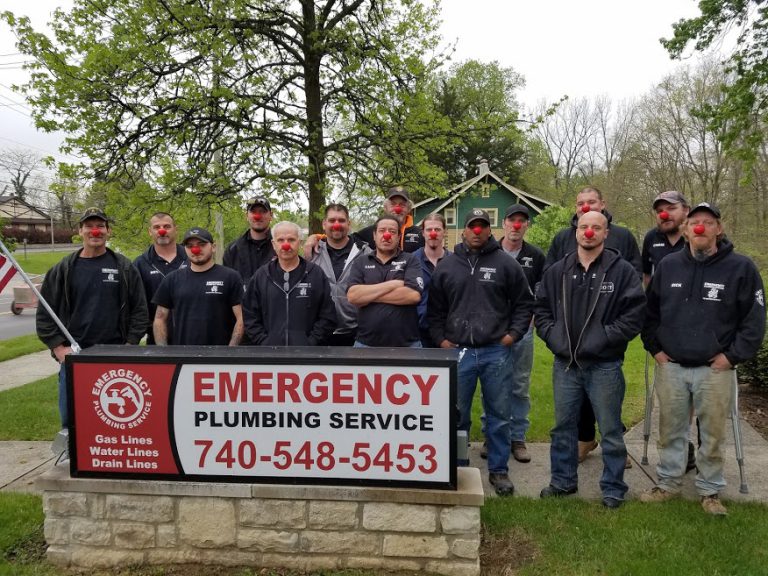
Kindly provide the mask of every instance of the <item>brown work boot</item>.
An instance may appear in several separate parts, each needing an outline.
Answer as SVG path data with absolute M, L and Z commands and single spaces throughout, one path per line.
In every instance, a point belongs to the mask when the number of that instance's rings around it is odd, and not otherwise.
M 531 458 L 527 450 L 526 445 L 524 441 L 512 441 L 511 446 L 512 454 L 515 460 L 522 463 L 527 463 L 531 461 Z
M 625 462 L 625 469 L 630 469 L 634 466 L 633 465 L 632 461 L 629 455 L 627 455 Z
M 599 443 L 595 440 L 583 442 L 584 441 L 578 441 L 578 462 L 580 463 L 584 461 L 590 452 L 596 449 Z
M 656 486 L 651 489 L 640 494 L 639 498 L 641 502 L 648 503 L 662 502 L 670 500 L 676 497 L 676 494 L 664 490 L 658 486 Z
M 701 503 L 703 510 L 709 514 L 719 516 L 726 516 L 728 512 L 726 508 L 720 500 L 717 494 L 701 497 Z

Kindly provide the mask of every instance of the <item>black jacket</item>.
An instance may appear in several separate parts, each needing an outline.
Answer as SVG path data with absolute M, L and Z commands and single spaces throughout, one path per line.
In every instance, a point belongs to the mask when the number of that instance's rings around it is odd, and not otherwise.
M 530 286 L 531 290 L 535 292 L 536 287 L 541 280 L 543 273 L 545 262 L 545 255 L 539 248 L 524 241 L 523 242 L 520 251 L 516 257 L 516 259 L 521 266 Z
M 556 356 L 580 367 L 585 367 L 596 362 L 622 360 L 628 344 L 642 329 L 646 301 L 639 277 L 630 264 L 621 258 L 617 251 L 605 248 L 598 262 L 592 265 L 587 273 L 590 278 L 591 289 L 588 310 L 572 312 L 571 287 L 575 275 L 581 274 L 576 251 L 546 270 L 537 291 L 534 321 L 538 334 Z M 572 316 L 584 317 L 583 326 L 572 326 Z
M 274 259 L 276 255 L 272 243 L 271 231 L 267 231 L 267 237 L 263 240 L 255 240 L 251 238 L 249 229 L 244 234 L 228 245 L 223 256 L 223 265 L 234 269 L 239 272 L 243 280 L 246 285 L 253 274 L 260 268 Z
M 173 261 L 169 263 L 157 255 L 154 245 L 150 245 L 147 250 L 136 258 L 133 263 L 140 274 L 148 307 L 148 321 L 147 344 L 154 344 L 154 337 L 152 328 L 157 306 L 152 303 L 152 299 L 164 278 L 173 271 L 187 266 L 187 259 L 184 247 L 176 244 L 176 256 Z M 173 323 L 169 317 L 167 324 L 169 332 L 168 337 L 168 342 L 173 344 L 172 331 Z
M 300 266 L 304 268 L 300 278 L 286 291 L 283 286 L 283 281 L 277 282 L 275 278 L 282 278 L 283 272 L 276 259 L 261 268 L 249 280 L 243 301 L 243 313 L 245 329 L 250 342 L 257 345 L 290 346 L 288 345 L 311 346 L 324 344 L 336 327 L 336 314 L 328 279 L 321 268 L 301 258 Z
M 719 241 L 717 253 L 703 261 L 696 261 L 687 245 L 683 250 L 667 256 L 658 264 L 648 294 L 648 311 L 642 335 L 645 348 L 653 355 L 663 350 L 673 361 L 690 366 L 708 365 L 713 357 L 722 352 L 733 366 L 755 356 L 761 345 L 765 330 L 766 314 L 762 280 L 753 262 L 748 258 L 734 252 L 730 240 Z
M 425 245 L 422 229 L 418 226 L 413 226 L 401 227 L 401 248 L 403 252 L 412 253 L 416 252 L 419 248 Z M 355 240 L 365 242 L 375 251 L 374 232 L 374 225 L 371 225 L 356 232 L 352 235 Z
M 119 272 L 120 283 L 120 297 L 119 324 L 121 340 L 125 343 L 137 345 L 146 332 L 148 316 L 146 299 L 140 275 L 128 258 L 107 248 L 108 252 L 115 258 Z M 64 325 L 68 328 L 71 318 L 71 292 L 70 275 L 77 260 L 82 252 L 82 248 L 63 259 L 47 272 L 41 288 L 41 294 Z M 39 339 L 51 349 L 62 344 L 69 345 L 68 341 L 55 322 L 43 306 L 39 306 L 36 313 L 36 328 Z M 111 312 L 104 310 L 105 314 Z
M 605 247 L 615 249 L 626 260 L 631 264 L 640 278 L 642 277 L 642 266 L 641 255 L 635 238 L 628 229 L 612 223 L 612 215 L 606 211 L 602 211 L 609 223 L 609 233 L 605 243 Z M 571 227 L 562 229 L 557 233 L 550 246 L 545 263 L 545 269 L 550 268 L 554 263 L 577 250 L 576 237 L 576 229 L 579 216 L 575 214 L 571 221 Z
M 454 253 L 447 254 L 435 269 L 431 282 L 428 305 L 427 318 L 432 339 L 437 345 L 446 339 L 461 346 L 478 347 L 499 343 L 506 334 L 511 334 L 517 342 L 527 331 L 531 320 L 533 297 L 524 273 L 517 261 L 504 252 L 496 240 L 491 237 L 486 245 L 474 256 L 464 244 L 457 245 Z

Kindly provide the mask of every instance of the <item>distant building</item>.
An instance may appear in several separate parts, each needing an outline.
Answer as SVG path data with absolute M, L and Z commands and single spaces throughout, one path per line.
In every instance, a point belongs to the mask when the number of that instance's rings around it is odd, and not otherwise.
M 531 214 L 531 222 L 535 221 L 537 215 L 553 203 L 509 185 L 490 170 L 486 160 L 481 160 L 478 169 L 478 175 L 452 188 L 446 197 L 434 197 L 417 203 L 414 207 L 414 222 L 419 225 L 425 216 L 435 212 L 440 213 L 445 217 L 447 225 L 447 245 L 451 247 L 460 241 L 465 215 L 473 209 L 479 208 L 487 211 L 491 218 L 491 226 L 493 235 L 497 240 L 503 237 L 502 225 L 506 208 L 511 204 L 519 203 L 529 207 Z
M 17 196 L 9 195 L 11 196 L 0 196 L 0 220 L 3 220 L 5 226 L 19 229 L 24 231 L 31 230 L 50 233 L 51 221 L 51 216 L 29 204 Z

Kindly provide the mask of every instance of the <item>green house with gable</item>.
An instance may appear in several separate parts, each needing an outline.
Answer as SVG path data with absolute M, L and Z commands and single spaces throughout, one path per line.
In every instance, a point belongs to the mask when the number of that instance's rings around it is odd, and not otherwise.
M 460 241 L 465 215 L 476 207 L 485 210 L 490 214 L 492 231 L 495 238 L 500 239 L 504 235 L 502 226 L 506 208 L 512 204 L 519 203 L 529 207 L 532 220 L 552 203 L 508 184 L 490 170 L 486 160 L 481 160 L 478 167 L 478 175 L 452 188 L 446 196 L 429 198 L 416 204 L 413 211 L 414 221 L 419 226 L 426 215 L 433 213 L 440 213 L 445 217 L 447 225 L 446 241 L 448 246 L 452 246 Z

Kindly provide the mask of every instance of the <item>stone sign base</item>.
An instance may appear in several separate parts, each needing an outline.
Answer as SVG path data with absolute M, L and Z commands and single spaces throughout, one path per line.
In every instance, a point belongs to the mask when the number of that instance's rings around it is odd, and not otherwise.
M 38 487 L 42 488 L 48 561 L 58 565 L 88 568 L 151 564 L 204 564 L 320 570 L 352 568 L 434 572 L 450 576 L 475 576 L 479 575 L 480 511 L 484 498 L 479 470 L 472 468 L 458 469 L 458 491 L 419 489 L 214 483 L 70 478 L 67 464 L 57 466 L 38 479 Z

